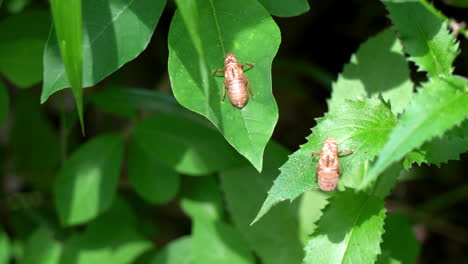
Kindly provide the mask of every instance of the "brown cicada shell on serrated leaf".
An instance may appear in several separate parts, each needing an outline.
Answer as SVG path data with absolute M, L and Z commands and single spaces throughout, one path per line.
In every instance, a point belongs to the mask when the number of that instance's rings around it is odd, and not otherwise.
M 344 150 L 338 151 L 338 144 L 334 138 L 330 137 L 324 141 L 321 152 L 312 152 L 312 155 L 319 155 L 319 161 L 316 168 L 316 176 L 318 183 L 320 189 L 327 192 L 332 191 L 336 189 L 338 183 L 338 179 L 341 173 L 340 168 L 338 155 L 345 152 L 349 153 L 353 153 L 353 150 Z
M 224 76 L 222 101 L 224 101 L 226 94 L 226 90 L 228 90 L 229 97 L 232 105 L 239 109 L 241 109 L 247 104 L 249 97 L 248 91 L 254 96 L 249 80 L 244 74 L 244 70 L 245 64 L 253 68 L 254 64 L 246 63 L 240 64 L 234 54 L 229 53 L 225 55 L 224 65 L 224 69 L 218 69 L 213 72 L 214 75 L 218 72 L 224 72 Z

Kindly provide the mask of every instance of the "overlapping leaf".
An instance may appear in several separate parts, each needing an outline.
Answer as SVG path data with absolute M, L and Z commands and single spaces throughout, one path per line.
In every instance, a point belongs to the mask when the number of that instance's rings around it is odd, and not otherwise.
M 123 138 L 117 135 L 109 134 L 97 137 L 83 145 L 71 155 L 59 172 L 55 181 L 54 190 L 54 198 L 56 207 L 60 220 L 63 225 L 70 225 L 79 224 L 91 220 L 102 213 L 111 206 L 117 190 L 117 185 L 120 173 L 120 169 L 123 156 Z
M 274 264 L 293 263 L 300 263 L 303 257 L 302 245 L 298 239 L 299 228 L 297 214 L 298 216 L 298 205 L 283 204 L 275 208 L 259 222 L 252 226 L 250 224 L 264 198 L 267 191 L 275 177 L 279 174 L 278 168 L 287 158 L 288 151 L 273 142 L 269 142 L 265 151 L 265 167 L 261 174 L 250 166 L 245 166 L 222 171 L 220 176 L 223 189 L 227 203 L 227 208 L 232 216 L 236 226 L 247 240 L 251 249 L 257 253 L 264 263 Z
M 192 249 L 192 238 L 187 236 L 174 240 L 165 247 L 151 260 L 150 264 L 193 264 Z
M 403 42 L 406 52 L 410 55 L 409 59 L 415 62 L 421 71 L 427 71 L 429 76 L 434 76 L 451 74 L 453 70 L 452 64 L 458 53 L 458 43 L 456 43 L 453 35 L 448 31 L 446 23 L 442 21 L 434 14 L 427 9 L 424 4 L 431 5 L 418 0 L 397 1 L 395 0 L 382 0 L 390 14 L 389 15 Z
M 390 101 L 393 113 L 400 113 L 411 99 L 413 89 L 413 85 L 410 79 L 408 65 L 402 50 L 402 46 L 392 31 L 388 29 L 367 40 L 367 41 L 360 46 L 358 50 L 352 57 L 350 62 L 346 64 L 336 83 L 333 84 L 333 89 L 331 98 L 328 102 L 329 109 L 332 111 L 347 99 L 355 99 L 361 97 L 376 97 L 381 94 L 386 101 Z
M 332 112 L 327 113 L 324 117 L 317 120 L 317 126 L 312 129 L 312 133 L 308 138 L 308 143 L 302 145 L 300 149 L 290 156 L 288 161 L 280 168 L 281 173 L 275 181 L 273 186 L 268 193 L 268 196 L 258 214 L 255 220 L 256 221 L 268 211 L 274 204 L 288 199 L 292 200 L 304 192 L 318 188 L 315 178 L 315 168 L 319 159 L 311 157 L 311 151 L 320 151 L 324 140 L 330 137 L 334 137 L 340 144 L 338 149 L 348 149 L 356 151 L 352 154 L 340 158 L 342 178 L 347 177 L 347 172 L 362 165 L 365 160 L 372 160 L 384 145 L 388 135 L 396 123 L 396 119 L 393 115 L 388 105 L 376 98 L 372 99 L 364 99 L 361 101 L 346 101 L 340 105 Z
M 242 157 L 237 154 L 214 129 L 206 127 L 205 124 L 183 118 L 180 116 L 160 113 L 138 123 L 134 129 L 134 139 L 146 152 L 151 152 L 153 156 L 168 166 L 174 169 L 178 172 L 193 175 L 204 175 L 239 164 L 243 163 Z
M 218 184 L 214 176 L 205 176 L 207 177 L 190 179 L 186 181 L 187 185 L 186 189 L 183 193 L 180 203 L 182 210 L 193 219 L 200 217 L 204 217 L 213 221 L 222 219 L 224 211 L 223 200 Z
M 10 257 L 11 253 L 10 249 L 11 249 L 10 245 L 10 241 L 8 235 L 2 230 L 0 230 L 0 263 L 9 263 L 10 261 Z
M 29 9 L 17 15 L 7 17 L 0 24 L 0 32 L 3 32 L 0 36 L 0 70 L 6 78 L 20 88 L 26 88 L 42 80 L 43 65 L 42 64 L 42 58 L 46 40 L 49 33 L 50 23 L 50 15 L 46 10 L 36 9 Z
M 388 140 L 379 155 L 377 160 L 364 180 L 361 185 L 363 187 L 367 185 L 378 177 L 378 175 L 394 162 L 399 160 L 412 150 L 419 147 L 426 141 L 436 136 L 440 136 L 447 130 L 454 126 L 459 124 L 466 118 L 468 111 L 468 95 L 467 90 L 468 84 L 467 80 L 459 77 L 451 76 L 450 77 L 432 78 L 431 82 L 427 83 L 419 90 L 391 133 Z
M 271 64 L 280 43 L 280 31 L 270 16 L 258 1 L 252 0 L 232 1 L 228 0 L 208 1 L 192 1 L 178 1 L 178 10 L 173 18 L 169 34 L 169 73 L 172 87 L 175 97 L 185 107 L 206 117 L 221 131 L 228 142 L 240 153 L 244 156 L 260 171 L 262 167 L 263 151 L 271 136 L 278 118 L 278 109 L 271 90 Z M 241 110 L 232 106 L 228 99 L 221 101 L 223 85 L 223 78 L 216 77 L 211 74 L 216 69 L 223 68 L 224 55 L 229 52 L 235 53 L 240 62 L 255 63 L 255 67 L 246 72 L 255 95 L 250 97 L 248 104 Z
M 83 87 L 92 86 L 134 58 L 145 49 L 149 41 L 165 5 L 165 0 L 149 1 L 117 0 L 82 0 L 83 16 Z M 44 56 L 44 85 L 40 101 L 45 102 L 52 93 L 70 86 L 65 74 L 65 69 L 60 56 L 57 41 L 53 31 L 46 45 Z
M 34 231 L 28 239 L 25 244 L 24 251 L 24 257 L 21 262 L 25 264 L 60 264 L 60 257 L 63 249 L 63 245 L 54 237 L 54 233 L 50 230 L 44 227 L 40 227 Z
M 309 242 L 305 249 L 306 255 L 304 262 L 305 264 L 320 263 L 327 263 L 331 264 L 342 263 L 373 263 L 380 252 L 379 246 L 383 232 L 383 228 L 385 215 L 385 210 L 383 200 L 366 193 L 354 193 L 350 188 L 343 192 L 339 192 L 334 195 L 320 220 L 319 219 L 317 231 Z
M 291 0 L 287 1 L 277 0 L 259 0 L 260 3 L 273 15 L 280 17 L 286 17 L 297 16 L 306 12 L 309 11 L 309 3 L 305 0 Z

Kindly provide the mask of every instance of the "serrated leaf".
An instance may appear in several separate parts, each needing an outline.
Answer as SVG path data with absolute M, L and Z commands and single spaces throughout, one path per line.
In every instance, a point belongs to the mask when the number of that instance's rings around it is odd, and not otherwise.
M 9 97 L 8 92 L 6 88 L 2 82 L 0 82 L 0 130 L 3 126 L 3 124 L 8 115 L 9 111 Z
M 82 145 L 69 158 L 59 172 L 55 181 L 54 188 L 54 195 L 55 205 L 62 225 L 66 226 L 80 224 L 89 221 L 102 213 L 110 207 L 117 191 L 117 185 L 120 173 L 120 169 L 123 156 L 123 139 L 120 135 L 107 134 L 101 135 Z
M 114 0 L 82 0 L 83 16 L 83 87 L 89 87 L 94 85 L 129 61 L 133 59 L 145 49 L 150 40 L 152 34 L 167 1 L 162 0 L 152 1 Z M 51 94 L 70 85 L 65 75 L 65 70 L 59 54 L 57 41 L 51 33 L 44 52 L 44 84 L 41 97 L 41 102 L 45 102 Z
M 468 150 L 468 138 L 464 137 L 464 135 L 468 135 L 468 119 L 465 120 L 460 127 L 456 127 L 447 132 L 440 138 L 435 138 L 428 142 L 424 143 L 421 147 L 405 156 L 403 163 L 406 169 L 410 168 L 414 162 L 420 165 L 423 163 L 432 164 L 439 166 L 443 163 L 446 163 L 450 160 L 459 160 L 460 155 Z
M 106 213 L 99 217 L 89 224 L 85 232 L 71 237 L 67 242 L 64 252 L 61 257 L 61 263 L 73 263 L 80 264 L 97 263 L 130 264 L 140 255 L 152 247 L 151 242 L 145 239 L 136 229 L 138 221 L 126 202 L 121 199 L 116 199 L 112 207 Z
M 62 61 L 65 69 L 66 77 L 71 87 L 74 96 L 80 122 L 82 131 L 84 135 L 83 103 L 82 78 L 83 67 L 82 58 L 82 40 L 83 36 L 82 31 L 82 0 L 71 0 L 67 1 L 57 0 L 51 0 L 50 4 L 53 17 L 55 31 L 58 44 Z M 43 91 L 47 87 L 45 85 Z
M 186 184 L 186 189 L 182 195 L 180 206 L 185 213 L 192 218 L 204 217 L 213 220 L 220 220 L 222 217 L 224 212 L 223 199 L 219 189 L 220 188 L 214 176 L 207 176 L 202 178 L 187 179 Z
M 25 177 L 37 187 L 44 188 L 50 188 L 50 182 L 59 164 L 60 158 L 60 151 L 59 140 L 51 124 L 42 111 L 39 102 L 25 93 L 17 94 L 14 104 L 12 125 L 10 133 L 9 143 L 12 151 L 13 164 L 15 171 Z M 30 128 L 34 128 L 32 132 Z
M 317 119 L 317 126 L 312 129 L 312 133 L 308 138 L 308 143 L 302 145 L 300 149 L 291 155 L 288 160 L 280 169 L 281 173 L 275 181 L 273 186 L 268 193 L 268 196 L 261 208 L 254 222 L 264 215 L 273 205 L 287 199 L 293 200 L 305 191 L 314 190 L 318 189 L 315 177 L 315 168 L 319 159 L 311 157 L 312 151 L 320 151 L 323 143 L 328 137 L 334 137 L 339 143 L 339 149 L 355 150 L 353 154 L 341 157 L 340 161 L 342 174 L 341 179 L 347 177 L 347 172 L 362 165 L 365 160 L 372 160 L 384 145 L 388 135 L 396 123 L 396 119 L 387 105 L 377 98 L 371 99 L 364 98 L 362 101 L 346 101 L 338 106 L 334 111 L 326 114 L 323 118 Z
M 291 0 L 287 1 L 277 0 L 259 0 L 260 3 L 267 9 L 270 14 L 280 17 L 289 17 L 296 16 L 300 15 L 309 11 L 309 5 L 307 0 Z
M 382 0 L 389 12 L 389 15 L 403 42 L 406 52 L 410 55 L 409 59 L 414 62 L 423 71 L 427 71 L 429 76 L 433 77 L 435 76 L 452 74 L 453 69 L 452 64 L 459 52 L 458 46 L 452 33 L 448 31 L 446 22 L 441 21 L 437 16 L 429 11 L 424 5 L 431 5 L 418 0 L 397 1 L 393 0 Z
M 219 221 L 212 221 L 211 219 L 203 217 L 198 217 L 194 220 L 194 224 L 192 238 L 192 243 L 193 264 L 217 264 L 221 263 L 238 264 L 251 264 L 255 263 L 253 256 L 249 250 L 243 237 L 234 228 L 229 225 Z
M 188 236 L 184 236 L 175 240 L 171 242 L 160 251 L 149 263 L 152 264 L 193 264 L 192 247 L 192 238 Z
M 300 201 L 298 214 L 300 237 L 303 246 L 305 246 L 317 227 L 317 223 L 320 218 L 323 214 L 323 210 L 328 203 L 329 194 L 325 192 L 321 192 L 309 191 L 311 192 L 306 192 L 301 196 Z M 267 218 L 269 214 L 266 216 Z
M 8 236 L 1 228 L 0 231 L 0 263 L 2 264 L 6 264 L 10 262 L 11 250 L 10 241 Z
M 0 26 L 0 54 L 0 71 L 7 79 L 20 88 L 27 88 L 37 83 L 42 80 L 42 71 L 43 73 L 42 58 L 44 49 L 50 26 L 50 15 L 46 10 L 38 9 L 29 9 L 17 15 L 10 16 L 1 21 Z
M 205 124 L 176 115 L 160 113 L 140 122 L 134 127 L 134 141 L 139 143 L 143 147 L 145 151 L 151 152 L 159 160 L 174 169 L 178 172 L 191 175 L 205 175 L 233 166 L 243 163 L 243 159 L 235 152 L 215 130 L 205 126 Z
M 413 84 L 410 79 L 409 68 L 402 50 L 402 46 L 391 30 L 388 29 L 369 39 L 361 45 L 356 53 L 352 57 L 350 62 L 346 64 L 338 79 L 333 85 L 333 89 L 331 98 L 328 102 L 329 109 L 332 111 L 347 99 L 355 99 L 361 97 L 376 97 L 381 94 L 386 101 L 390 101 L 392 108 L 392 112 L 396 114 L 402 112 L 404 108 L 411 99 L 413 88 Z
M 154 154 L 145 150 L 139 143 L 133 141 L 130 145 L 128 152 L 127 164 L 128 174 L 130 180 L 136 191 L 142 198 L 151 203 L 156 204 L 166 203 L 173 199 L 177 193 L 180 183 L 180 175 L 172 169 L 154 157 Z
M 343 192 L 339 192 L 334 195 L 319 222 L 317 231 L 309 242 L 305 249 L 306 253 L 304 263 L 326 263 L 330 264 L 339 263 L 373 263 L 380 252 L 380 245 L 382 235 L 385 215 L 385 210 L 383 200 L 365 193 L 354 193 L 350 188 Z
M 256 0 L 249 0 L 233 1 L 229 0 L 207 1 L 191 1 L 178 1 L 178 10 L 172 19 L 169 35 L 169 59 L 168 66 L 172 89 L 177 100 L 185 107 L 208 118 L 221 132 L 229 143 L 252 163 L 261 172 L 264 149 L 271 136 L 278 118 L 278 109 L 271 88 L 271 64 L 280 44 L 280 32 L 272 18 Z M 230 104 L 228 97 L 224 102 L 221 101 L 224 78 L 213 76 L 212 71 L 223 67 L 224 56 L 229 52 L 235 53 L 240 62 L 255 63 L 255 67 L 245 73 L 251 84 L 255 97 L 251 96 L 247 105 L 241 111 Z
M 448 129 L 460 123 L 466 118 L 468 111 L 468 94 L 466 90 L 468 86 L 468 82 L 464 79 L 453 76 L 450 77 L 432 78 L 430 82 L 424 85 L 420 88 L 410 104 L 400 118 L 397 125 L 392 131 L 386 144 L 379 154 L 378 158 L 367 176 L 362 182 L 361 187 L 364 187 L 377 178 L 379 174 L 385 170 L 388 166 L 404 157 L 410 151 L 420 146 L 426 141 L 436 136 L 440 136 Z
M 26 242 L 24 248 L 24 257 L 21 261 L 21 263 L 26 264 L 60 264 L 60 258 L 63 248 L 62 244 L 54 238 L 54 234 L 51 230 L 41 227 L 36 230 L 31 235 Z
M 302 246 L 298 237 L 299 229 L 297 216 L 298 207 L 296 203 L 292 206 L 288 204 L 284 204 L 274 208 L 271 212 L 255 225 L 250 226 L 250 222 L 255 215 L 264 198 L 264 195 L 270 186 L 271 182 L 279 173 L 278 168 L 287 158 L 288 151 L 274 142 L 270 142 L 267 146 L 265 152 L 265 164 L 262 174 L 258 173 L 252 166 L 244 166 L 222 171 L 220 174 L 222 186 L 227 204 L 227 208 L 233 218 L 234 223 L 239 231 L 243 234 L 249 244 L 250 248 L 257 253 L 263 263 L 275 264 L 292 263 L 300 263 L 303 257 L 303 253 Z
M 415 236 L 413 229 L 407 216 L 402 214 L 389 214 L 385 220 L 385 232 L 383 236 L 383 243 L 381 244 L 383 255 L 379 256 L 379 262 L 385 262 L 380 259 L 385 259 L 385 254 L 389 255 L 392 258 L 399 261 L 404 264 L 409 264 L 416 263 L 421 247 Z

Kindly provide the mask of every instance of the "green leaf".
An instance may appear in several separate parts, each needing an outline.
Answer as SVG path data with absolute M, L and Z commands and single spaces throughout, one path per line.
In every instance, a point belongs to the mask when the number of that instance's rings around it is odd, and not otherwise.
M 307 0 L 292 0 L 288 1 L 276 0 L 259 0 L 260 3 L 273 15 L 280 17 L 289 17 L 296 16 L 300 15 L 309 11 L 309 5 Z
M 13 118 L 9 141 L 13 158 L 13 164 L 16 172 L 21 174 L 37 186 L 49 188 L 53 175 L 59 164 L 60 158 L 60 153 L 59 140 L 50 123 L 44 115 L 40 106 L 39 102 L 25 93 L 21 93 L 16 96 L 13 112 Z
M 379 256 L 376 262 L 378 264 L 401 264 L 401 262 L 393 258 L 387 254 L 384 253 Z
M 327 102 L 331 112 L 346 100 L 344 99 L 354 99 L 369 96 L 377 97 L 380 93 L 386 101 L 390 101 L 393 113 L 400 113 L 409 102 L 412 95 L 413 85 L 410 79 L 408 65 L 402 50 L 402 46 L 391 30 L 385 30 L 363 43 L 352 57 L 350 62 L 346 64 L 336 83 L 333 84 L 332 98 Z
M 389 15 L 395 27 L 399 32 L 399 36 L 403 42 L 406 52 L 410 55 L 409 60 L 413 61 L 422 71 L 427 71 L 429 76 L 433 77 L 435 76 L 452 74 L 453 69 L 452 64 L 459 52 L 458 46 L 452 33 L 448 31 L 446 23 L 442 21 L 434 14 L 427 9 L 424 4 L 431 5 L 428 3 L 422 3 L 422 1 L 416 0 L 397 1 L 393 0 L 382 0 L 389 12 Z
M 174 15 L 169 32 L 169 59 L 168 66 L 172 89 L 177 100 L 185 107 L 208 118 L 221 132 L 229 143 L 240 153 L 250 161 L 257 170 L 261 171 L 264 149 L 270 138 L 278 118 L 278 110 L 271 88 L 271 64 L 280 44 L 280 31 L 271 17 L 261 5 L 256 0 L 247 0 L 233 1 L 229 0 L 207 1 L 192 1 L 178 1 L 178 12 Z M 245 73 L 251 84 L 255 97 L 251 96 L 247 105 L 241 110 L 234 107 L 227 99 L 222 103 L 223 78 L 212 75 L 213 71 L 223 67 L 224 56 L 229 52 L 235 53 L 241 63 L 255 63 L 255 67 Z
M 436 136 L 440 136 L 448 129 L 460 123 L 466 118 L 468 111 L 468 94 L 465 89 L 468 89 L 468 82 L 464 79 L 452 76 L 451 77 L 433 78 L 431 82 L 427 83 L 420 88 L 410 104 L 400 118 L 397 125 L 390 134 L 389 138 L 384 147 L 379 154 L 378 159 L 361 185 L 362 188 L 378 177 L 378 175 L 394 162 L 399 160 L 412 150 L 419 147 L 426 141 Z
M 279 173 L 278 168 L 287 158 L 288 151 L 279 145 L 271 142 L 267 145 L 265 152 L 265 166 L 261 174 L 251 166 L 244 166 L 222 171 L 220 175 L 221 177 L 222 188 L 224 192 L 228 210 L 232 216 L 234 223 L 238 229 L 246 239 L 251 249 L 256 252 L 261 259 L 263 263 L 275 264 L 292 263 L 300 263 L 303 257 L 303 253 L 302 246 L 298 238 L 299 228 L 297 218 L 298 205 L 294 205 L 284 204 L 275 208 L 257 224 L 250 226 L 250 222 L 255 215 L 264 198 L 264 195 L 270 186 L 271 182 Z
M 150 40 L 151 36 L 158 21 L 165 4 L 165 0 L 149 1 L 117 0 L 83 0 L 82 6 L 83 10 L 83 87 L 89 87 L 94 85 L 129 61 L 133 59 L 145 49 Z M 65 75 L 65 68 L 60 58 L 57 41 L 52 34 L 47 43 L 44 55 L 44 85 L 41 97 L 41 102 L 45 102 L 51 94 L 70 85 Z
M 123 153 L 123 138 L 117 135 L 111 134 L 107 134 L 95 138 L 83 145 L 71 155 L 59 172 L 55 181 L 54 190 L 54 198 L 57 211 L 61 222 L 64 226 L 80 224 L 88 221 L 99 215 L 110 207 L 116 193 Z
M 273 186 L 268 193 L 268 196 L 261 208 L 254 222 L 264 215 L 275 204 L 288 199 L 292 200 L 301 194 L 306 191 L 319 189 L 315 177 L 315 170 L 318 159 L 311 156 L 312 151 L 320 151 L 323 143 L 328 137 L 334 137 L 339 144 L 339 149 L 343 149 L 354 150 L 355 152 L 340 158 L 341 169 L 342 173 L 340 182 L 349 177 L 347 172 L 356 167 L 361 167 L 365 160 L 371 160 L 380 150 L 384 145 L 388 135 L 393 127 L 396 123 L 396 119 L 391 112 L 388 105 L 376 98 L 372 99 L 365 98 L 361 101 L 346 101 L 338 106 L 335 110 L 326 114 L 323 118 L 317 119 L 317 126 L 312 129 L 312 133 L 308 138 L 308 143 L 302 145 L 300 149 L 291 155 L 288 160 L 280 169 L 281 173 L 275 181 Z M 349 180 L 349 182 L 357 182 L 355 181 Z
M 197 217 L 194 221 L 192 245 L 193 263 L 196 264 L 217 264 L 221 263 L 238 264 L 242 264 L 247 263 L 251 264 L 255 263 L 253 256 L 247 247 L 246 243 L 241 235 L 232 227 L 222 222 L 216 222 L 204 217 Z
M 3 124 L 7 117 L 9 112 L 9 97 L 8 92 L 6 88 L 2 82 L 0 82 L 0 130 L 3 126 Z
M 2 264 L 6 264 L 10 262 L 11 250 L 10 241 L 7 234 L 2 230 L 0 230 L 0 263 Z
M 22 12 L 28 6 L 29 6 L 32 1 L 33 0 L 7 0 L 5 4 L 5 6 L 8 11 L 9 12 L 13 14 L 18 14 Z M 0 4 L 1 6 L 1 2 L 0 0 Z
M 84 133 L 83 104 L 82 79 L 83 66 L 82 61 L 82 40 L 83 36 L 82 31 L 82 0 L 71 0 L 67 1 L 57 0 L 51 0 L 51 6 L 55 29 L 59 48 L 64 67 L 66 72 L 66 76 L 72 89 L 76 104 L 83 135 Z M 44 84 L 43 92 L 46 88 Z
M 24 252 L 24 257 L 20 263 L 27 264 L 59 264 L 62 251 L 62 244 L 54 238 L 54 233 L 44 227 L 40 227 L 33 233 L 25 243 Z
M 188 236 L 184 236 L 175 240 L 171 242 L 165 247 L 151 260 L 150 264 L 189 264 L 193 263 L 192 250 L 192 238 Z
M 323 192 L 317 192 L 314 191 L 310 192 L 306 192 L 302 195 L 300 200 L 298 213 L 299 227 L 299 231 L 301 242 L 305 246 L 317 227 L 317 223 L 320 218 L 323 214 L 323 210 L 328 203 L 329 193 Z M 270 213 L 264 217 L 269 217 Z M 278 205 L 281 206 L 286 206 L 284 205 Z
M 459 160 L 461 154 L 468 151 L 468 138 L 464 137 L 464 135 L 468 135 L 468 119 L 465 120 L 460 127 L 456 127 L 447 132 L 440 138 L 435 138 L 430 141 L 425 143 L 421 147 L 405 156 L 403 163 L 406 169 L 410 168 L 414 162 L 420 165 L 423 163 L 430 164 L 434 164 L 440 167 L 441 163 L 446 163 L 450 160 Z
M 241 158 L 225 141 L 216 131 L 207 127 L 202 123 L 179 116 L 160 113 L 138 123 L 134 129 L 134 141 L 144 148 L 145 151 L 150 152 L 160 161 L 174 169 L 178 172 L 191 175 L 204 175 L 243 163 Z
M 416 263 L 417 259 L 419 255 L 421 246 L 420 245 L 416 238 L 409 220 L 407 216 L 402 214 L 391 214 L 386 217 L 385 224 L 385 234 L 383 235 L 382 252 L 387 254 L 396 260 L 401 261 L 401 263 L 406 264 Z M 379 256 L 379 261 L 383 256 Z
M 141 143 L 136 142 L 132 142 L 129 148 L 127 165 L 129 178 L 136 191 L 142 198 L 151 203 L 156 204 L 166 203 L 173 199 L 177 193 L 180 183 L 180 175 L 166 165 L 162 163 L 155 157 L 153 153 L 145 150 Z
M 126 202 L 121 199 L 116 199 L 113 206 L 104 214 L 89 224 L 85 232 L 74 236 L 68 241 L 61 259 L 63 263 L 73 263 L 80 264 L 97 263 L 130 264 L 140 255 L 152 247 L 151 242 L 145 239 L 136 229 L 138 221 Z
M 338 263 L 373 263 L 380 252 L 379 246 L 384 229 L 383 229 L 385 213 L 384 205 L 382 200 L 374 196 L 369 195 L 365 193 L 354 193 L 350 188 L 343 192 L 339 192 L 334 195 L 319 222 L 317 231 L 309 242 L 305 249 L 306 253 L 304 263 L 327 263 L 331 264 Z
M 21 88 L 27 88 L 37 83 L 42 80 L 43 65 L 42 64 L 42 58 L 46 40 L 49 33 L 50 23 L 50 15 L 46 10 L 38 9 L 30 9 L 16 15 L 9 16 L 0 22 L 0 50 L 0 72 L 10 81 L 15 85 Z
M 208 176 L 207 177 L 191 179 L 187 179 L 187 184 L 186 189 L 182 195 L 180 205 L 183 211 L 192 218 L 202 217 L 214 220 L 220 220 L 222 217 L 224 212 L 223 203 L 223 198 L 220 192 L 218 184 L 214 176 Z
M 463 8 L 468 8 L 468 1 L 466 0 L 447 0 L 449 1 L 445 1 L 444 3 L 452 6 Z

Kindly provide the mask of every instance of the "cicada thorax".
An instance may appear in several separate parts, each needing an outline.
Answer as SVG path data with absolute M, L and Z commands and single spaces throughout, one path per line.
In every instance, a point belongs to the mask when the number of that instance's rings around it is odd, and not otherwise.
M 338 154 L 342 152 L 354 152 L 349 150 L 338 151 L 338 144 L 333 138 L 329 138 L 322 144 L 322 151 L 319 153 L 312 153 L 315 154 L 319 154 L 319 160 L 316 169 L 316 176 L 320 189 L 324 191 L 333 191 L 337 186 L 339 177 L 341 173 Z

